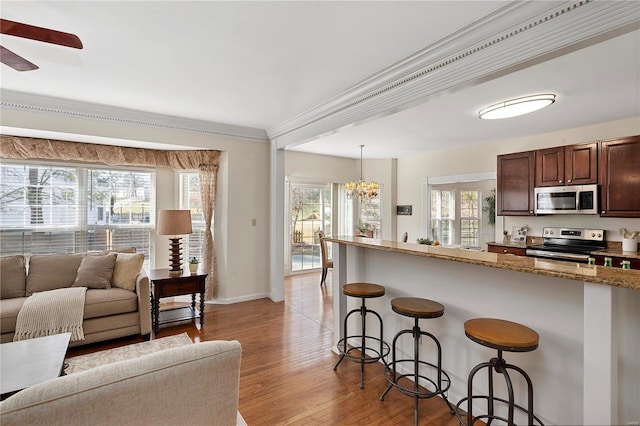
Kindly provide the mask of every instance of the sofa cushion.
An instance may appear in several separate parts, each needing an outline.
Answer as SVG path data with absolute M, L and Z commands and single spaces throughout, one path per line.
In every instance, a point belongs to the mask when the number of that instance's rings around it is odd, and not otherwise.
M 83 318 L 88 319 L 137 311 L 137 297 L 134 292 L 117 288 L 112 288 L 108 289 L 88 289 L 85 296 L 85 305 Z
M 111 280 L 116 260 L 117 253 L 111 253 L 103 255 L 94 255 L 88 254 L 83 256 L 73 287 L 86 287 L 96 289 L 107 289 L 111 287 Z
M 144 261 L 144 254 L 142 253 L 131 254 L 127 253 L 118 253 L 117 256 L 113 273 L 111 280 L 111 286 L 114 287 L 126 289 L 131 291 L 135 291 L 136 279 L 142 268 Z
M 21 255 L 12 256 L 4 257 L 0 259 L 0 299 L 5 299 L 25 296 L 26 286 L 26 270 L 24 257 Z
M 0 300 L 0 327 L 1 333 L 11 333 L 15 331 L 16 322 L 18 313 L 27 298 L 25 297 L 18 297 L 14 298 Z
M 28 296 L 36 292 L 56 289 L 60 288 L 71 287 L 75 281 L 78 269 L 82 261 L 83 254 L 63 254 L 61 255 L 34 255 L 30 257 L 28 271 L 26 289 L 26 295 Z

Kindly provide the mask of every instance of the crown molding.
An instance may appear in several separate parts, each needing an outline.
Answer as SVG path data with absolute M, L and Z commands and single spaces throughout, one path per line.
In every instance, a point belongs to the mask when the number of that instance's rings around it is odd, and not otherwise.
M 167 115 L 74 100 L 3 89 L 0 92 L 0 103 L 2 107 L 6 108 L 67 116 L 106 122 L 116 122 L 136 126 L 159 128 L 185 132 L 190 132 L 223 137 L 227 137 L 264 142 L 270 142 L 265 130 L 261 129 Z
M 312 108 L 267 129 L 267 133 L 280 149 L 297 145 L 334 132 L 342 128 L 391 114 L 425 102 L 430 96 L 451 92 L 502 76 L 640 28 L 640 3 L 633 1 L 603 1 L 581 0 L 552 2 L 512 2 L 490 15 L 372 76 L 342 93 Z

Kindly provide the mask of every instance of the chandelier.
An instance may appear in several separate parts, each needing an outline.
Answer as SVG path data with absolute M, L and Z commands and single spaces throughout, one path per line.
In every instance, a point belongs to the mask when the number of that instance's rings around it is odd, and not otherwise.
M 363 161 L 362 152 L 364 145 L 360 145 L 360 179 L 357 183 L 352 181 L 345 184 L 345 188 L 348 199 L 352 199 L 357 196 L 361 199 L 374 198 L 378 197 L 379 184 L 375 182 L 366 183 L 363 177 Z

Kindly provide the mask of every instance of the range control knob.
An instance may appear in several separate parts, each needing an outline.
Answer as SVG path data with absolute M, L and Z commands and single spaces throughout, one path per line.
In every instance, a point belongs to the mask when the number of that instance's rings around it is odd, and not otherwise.
M 603 234 L 599 233 L 597 234 L 598 238 L 601 238 L 603 236 L 601 235 Z
M 596 235 L 597 234 L 593 233 L 591 234 L 592 238 L 596 236 Z

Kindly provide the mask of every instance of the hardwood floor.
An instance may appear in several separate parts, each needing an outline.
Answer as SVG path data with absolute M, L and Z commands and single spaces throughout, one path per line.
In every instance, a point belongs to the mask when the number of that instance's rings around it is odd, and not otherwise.
M 386 387 L 382 364 L 370 364 L 365 367 L 365 389 L 359 389 L 360 371 L 359 364 L 345 360 L 335 372 L 333 368 L 339 357 L 330 350 L 334 342 L 332 330 L 332 287 L 329 275 L 326 286 L 319 287 L 320 273 L 314 273 L 287 278 L 285 282 L 285 301 L 277 303 L 264 299 L 229 305 L 205 305 L 205 323 L 202 329 L 193 323 L 160 329 L 157 338 L 187 332 L 194 342 L 213 340 L 239 340 L 243 348 L 240 386 L 239 409 L 249 426 L 268 425 L 329 425 L 356 424 L 379 425 L 412 425 L 414 420 L 413 399 L 392 389 L 382 402 L 379 397 Z M 458 426 L 457 418 L 449 413 L 445 403 L 439 397 L 420 401 L 420 425 Z M 140 337 L 69 349 L 69 357 L 141 341 Z

